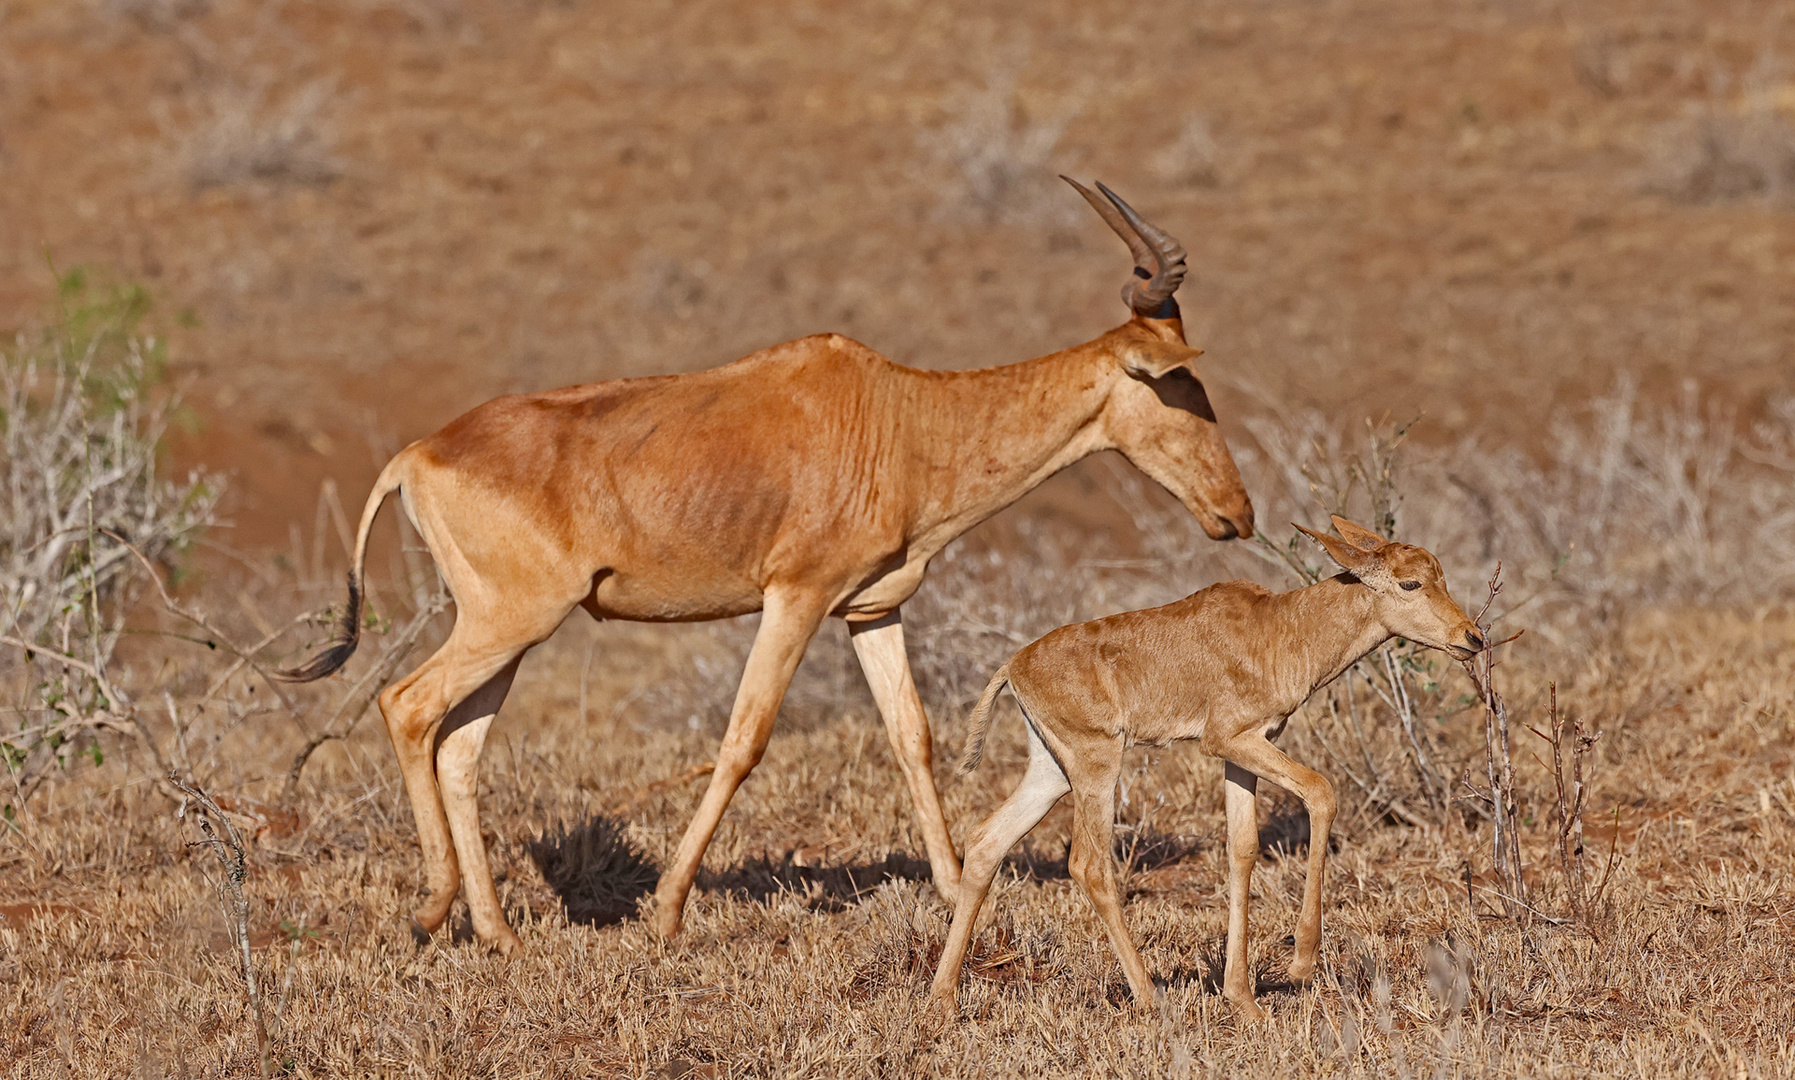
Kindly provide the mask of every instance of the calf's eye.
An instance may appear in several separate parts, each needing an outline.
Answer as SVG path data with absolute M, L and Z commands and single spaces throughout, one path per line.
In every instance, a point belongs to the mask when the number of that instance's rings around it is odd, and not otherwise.
M 1422 583 L 1418 581 L 1403 581 L 1399 583 L 1401 588 L 1406 591 L 1412 591 L 1421 588 Z

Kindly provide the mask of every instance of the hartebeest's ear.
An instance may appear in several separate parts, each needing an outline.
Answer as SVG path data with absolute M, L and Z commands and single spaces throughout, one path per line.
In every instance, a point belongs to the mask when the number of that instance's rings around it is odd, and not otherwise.
M 1335 563 L 1375 590 L 1383 590 L 1394 585 L 1393 577 L 1377 553 L 1362 548 L 1338 538 L 1316 532 L 1298 524 L 1292 523 L 1294 527 L 1310 537 L 1322 548 Z M 1340 519 L 1335 519 L 1337 526 Z
M 1330 515 L 1332 523 L 1339 535 L 1354 546 L 1364 551 L 1376 551 L 1388 542 L 1384 537 L 1337 515 Z
M 1202 355 L 1203 350 L 1183 344 L 1161 341 L 1136 340 L 1127 342 L 1120 351 L 1125 370 L 1138 377 L 1156 379 L 1179 367 L 1187 365 L 1198 356 Z

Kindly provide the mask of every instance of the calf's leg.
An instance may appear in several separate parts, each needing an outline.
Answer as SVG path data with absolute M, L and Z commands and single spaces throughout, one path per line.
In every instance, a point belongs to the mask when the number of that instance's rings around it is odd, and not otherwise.
M 1116 787 L 1120 768 L 1122 747 L 1119 739 L 1075 756 L 1068 766 L 1074 788 L 1074 816 L 1073 837 L 1068 860 L 1069 873 L 1093 905 L 1111 941 L 1137 1003 L 1149 1004 L 1155 1000 L 1155 990 L 1144 962 L 1134 944 L 1123 917 L 1113 843 Z
M 1231 768 L 1235 763 L 1297 795 L 1304 803 L 1311 825 L 1308 865 L 1301 910 L 1295 935 L 1296 946 L 1288 974 L 1293 982 L 1306 983 L 1313 975 L 1317 960 L 1321 930 L 1321 898 L 1329 836 L 1337 805 L 1334 787 L 1325 776 L 1294 761 L 1263 737 L 1253 735 L 1230 744 L 1227 755 Z
M 1227 840 L 1229 909 L 1223 989 L 1223 995 L 1243 1017 L 1260 1020 L 1265 1015 L 1254 999 L 1254 979 L 1249 966 L 1247 948 L 1250 877 L 1259 856 L 1258 829 L 1255 807 L 1257 776 L 1229 759 L 1226 763 L 1225 807 L 1227 826 Z
M 1029 761 L 1023 780 L 1001 806 L 975 830 L 968 843 L 952 925 L 932 983 L 931 995 L 940 1005 L 952 1006 L 963 962 L 971 941 L 979 910 L 1005 854 L 1045 816 L 1055 803 L 1072 788 L 1031 721 L 1028 728 Z

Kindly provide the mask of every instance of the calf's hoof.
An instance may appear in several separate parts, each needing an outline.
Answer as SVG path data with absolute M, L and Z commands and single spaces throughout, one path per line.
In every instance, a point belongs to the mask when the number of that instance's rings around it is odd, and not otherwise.
M 1293 961 L 1287 970 L 1287 979 L 1293 985 L 1299 987 L 1307 987 L 1312 983 L 1316 965 L 1315 960 L 1307 961 Z
M 445 924 L 456 893 L 452 892 L 433 892 L 424 904 L 414 909 L 412 916 L 414 936 L 420 931 L 426 939 Z M 446 899 L 438 900 L 437 896 L 446 896 Z
M 514 959 L 521 956 L 525 949 L 524 944 L 519 936 L 507 926 L 501 932 L 494 935 L 489 939 L 489 944 L 505 957 Z

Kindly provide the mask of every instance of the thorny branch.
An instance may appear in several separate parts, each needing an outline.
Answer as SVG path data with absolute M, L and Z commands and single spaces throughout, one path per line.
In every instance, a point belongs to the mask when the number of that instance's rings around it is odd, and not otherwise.
M 259 1075 L 264 1078 L 272 1076 L 272 1051 L 251 953 L 249 930 L 249 902 L 243 888 L 247 879 L 246 849 L 242 836 L 220 806 L 202 790 L 171 772 L 166 779 L 184 797 L 176 817 L 194 822 L 201 836 L 201 840 L 189 842 L 189 847 L 209 847 L 218 859 L 222 874 L 215 883 L 222 912 L 231 931 L 244 982 L 256 1039 Z
M 295 756 L 289 768 L 283 788 L 282 802 L 289 805 L 293 799 L 301 776 L 312 754 L 327 742 L 344 739 L 350 734 L 384 685 L 388 682 L 410 652 L 432 619 L 447 607 L 451 597 L 438 584 L 438 589 L 387 646 L 378 662 L 366 671 L 343 698 L 322 730 L 308 739 L 305 745 Z
M 1528 901 L 1518 835 L 1513 762 L 1507 708 L 1494 683 L 1497 650 L 1520 635 L 1499 641 L 1493 637 L 1486 617 L 1502 587 L 1500 562 L 1487 585 L 1487 598 L 1474 620 L 1488 647 L 1462 663 L 1483 706 L 1488 788 L 1480 790 L 1472 781 L 1468 769 L 1463 781 L 1472 796 L 1488 805 L 1493 828 L 1492 861 L 1497 884 L 1496 891 L 1508 919 L 1526 922 L 1535 913 Z

